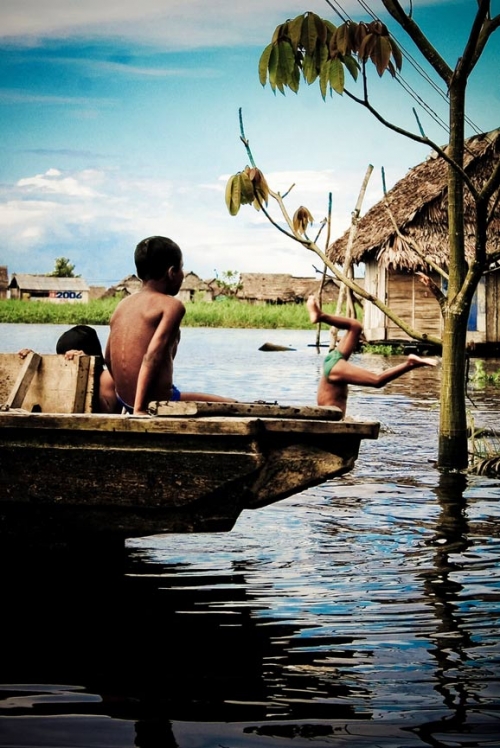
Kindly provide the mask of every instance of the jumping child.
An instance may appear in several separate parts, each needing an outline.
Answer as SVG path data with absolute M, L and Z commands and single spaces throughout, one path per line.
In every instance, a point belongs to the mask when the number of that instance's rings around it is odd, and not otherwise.
M 420 357 L 410 353 L 405 362 L 377 374 L 349 362 L 349 358 L 358 346 L 362 332 L 362 325 L 358 320 L 324 313 L 320 308 L 314 296 L 310 296 L 306 303 L 310 319 L 313 324 L 321 322 L 346 331 L 335 349 L 328 353 L 323 364 L 323 372 L 318 386 L 317 403 L 321 406 L 335 406 L 341 409 L 345 416 L 348 393 L 348 385 L 352 384 L 362 386 L 380 388 L 411 370 L 425 366 L 436 366 L 437 362 L 433 359 Z

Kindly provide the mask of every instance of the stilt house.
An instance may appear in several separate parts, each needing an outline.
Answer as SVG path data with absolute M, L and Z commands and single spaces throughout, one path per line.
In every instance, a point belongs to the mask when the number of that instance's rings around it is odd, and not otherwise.
M 441 276 L 413 250 L 406 236 L 416 242 L 424 256 L 446 271 L 448 266 L 447 163 L 434 152 L 428 159 L 414 168 L 387 193 L 386 198 L 371 208 L 359 221 L 352 254 L 354 264 L 365 264 L 365 289 L 384 302 L 406 322 L 416 329 L 440 337 L 442 332 L 442 319 L 438 302 L 429 289 L 421 283 L 416 272 L 421 271 L 430 277 L 440 286 L 445 285 Z M 474 298 L 468 324 L 468 343 L 495 352 L 500 344 L 500 261 L 491 263 L 483 275 Z M 475 184 L 482 185 L 500 158 L 500 129 L 473 137 L 466 141 L 465 169 Z M 371 303 L 364 301 L 364 331 L 368 342 L 405 342 L 409 337 Z M 473 257 L 475 236 L 473 220 L 474 207 L 465 189 L 465 237 L 467 257 Z M 488 254 L 500 250 L 500 210 L 497 199 L 494 214 L 489 226 L 488 241 Z M 348 231 L 328 248 L 328 257 L 336 263 L 343 263 L 349 235 Z M 399 232 L 395 228 L 386 204 L 387 202 Z

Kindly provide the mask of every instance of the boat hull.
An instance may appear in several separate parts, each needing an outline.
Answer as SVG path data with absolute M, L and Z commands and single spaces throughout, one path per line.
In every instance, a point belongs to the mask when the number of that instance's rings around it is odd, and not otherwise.
M 379 424 L 292 418 L 230 417 L 161 417 L 139 418 L 93 414 L 52 414 L 0 412 L 0 531 L 2 535 L 32 534 L 71 535 L 110 533 L 128 537 L 167 532 L 228 531 L 244 509 L 259 508 L 352 470 L 358 455 L 361 439 L 377 437 Z
M 84 356 L 68 361 L 63 356 L 30 354 L 23 359 L 15 354 L 0 354 L 0 539 L 4 542 L 46 544 L 130 537 L 169 532 L 229 531 L 243 510 L 262 507 L 347 472 L 354 466 L 362 439 L 377 439 L 379 423 L 344 422 L 338 408 L 283 406 L 276 403 L 151 403 L 148 416 L 106 415 L 95 412 L 100 368 L 95 358 Z

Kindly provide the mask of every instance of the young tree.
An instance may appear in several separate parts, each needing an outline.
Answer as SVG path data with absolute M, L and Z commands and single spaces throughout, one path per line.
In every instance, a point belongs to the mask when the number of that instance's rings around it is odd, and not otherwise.
M 286 87 L 297 93 L 302 77 L 309 85 L 317 80 L 324 99 L 328 91 L 344 94 L 365 108 L 384 125 L 396 133 L 433 148 L 448 165 L 448 221 L 449 241 L 448 286 L 446 295 L 433 288 L 438 296 L 443 317 L 442 370 L 438 466 L 442 469 L 463 469 L 467 467 L 467 425 L 465 401 L 466 349 L 467 324 L 473 296 L 482 275 L 491 263 L 499 259 L 500 251 L 488 251 L 488 226 L 494 211 L 498 210 L 500 177 L 500 158 L 482 183 L 472 180 L 464 167 L 465 105 L 468 81 L 492 34 L 500 24 L 500 16 L 491 17 L 491 0 L 477 0 L 477 8 L 463 52 L 454 67 L 450 66 L 426 37 L 412 16 L 412 3 L 406 13 L 398 0 L 381 0 L 387 11 L 412 40 L 423 56 L 446 85 L 449 99 L 449 145 L 443 149 L 427 137 L 417 120 L 419 132 L 410 132 L 385 119 L 372 104 L 369 97 L 367 68 L 371 62 L 380 76 L 388 70 L 393 76 L 401 69 L 402 55 L 386 26 L 379 20 L 357 23 L 348 20 L 339 27 L 309 12 L 287 21 L 276 28 L 271 42 L 263 51 L 259 64 L 259 76 L 263 85 L 269 80 L 271 88 L 283 92 Z M 466 193 L 473 204 L 475 213 L 475 255 L 468 260 L 465 253 L 464 210 Z M 356 80 L 361 75 L 362 93 L 357 95 L 345 88 L 345 70 Z M 248 172 L 254 192 L 258 198 L 260 176 Z M 241 202 L 251 202 L 245 195 Z
M 238 271 L 228 270 L 221 273 L 220 277 L 216 272 L 216 278 L 217 284 L 224 296 L 231 297 L 236 297 L 237 293 L 242 287 L 240 280 L 240 275 Z
M 79 277 L 74 274 L 75 265 L 71 263 L 69 259 L 64 257 L 60 257 L 55 260 L 55 265 L 54 269 L 51 273 L 47 274 L 54 277 Z

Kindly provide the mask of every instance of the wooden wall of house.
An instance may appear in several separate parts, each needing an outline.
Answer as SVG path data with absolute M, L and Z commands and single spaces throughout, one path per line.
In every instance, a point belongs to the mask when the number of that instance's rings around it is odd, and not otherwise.
M 399 316 L 413 328 L 440 338 L 442 334 L 442 319 L 438 303 L 430 291 L 423 285 L 415 274 L 408 272 L 388 270 L 374 262 L 366 264 L 365 285 L 367 291 L 384 301 Z M 484 275 L 475 294 L 467 336 L 467 342 L 477 344 L 500 344 L 500 269 Z M 409 336 L 372 304 L 364 302 L 364 333 L 369 342 L 408 340 Z M 437 285 L 442 285 L 438 273 L 430 275 Z
M 442 321 L 439 305 L 431 291 L 425 287 L 414 273 L 394 270 L 389 270 L 386 275 L 387 289 L 387 305 L 399 316 L 414 329 L 434 336 L 441 337 Z M 408 335 L 392 321 L 387 318 L 386 327 L 387 332 L 386 339 L 410 339 Z M 440 286 L 440 278 L 436 272 L 429 276 Z

